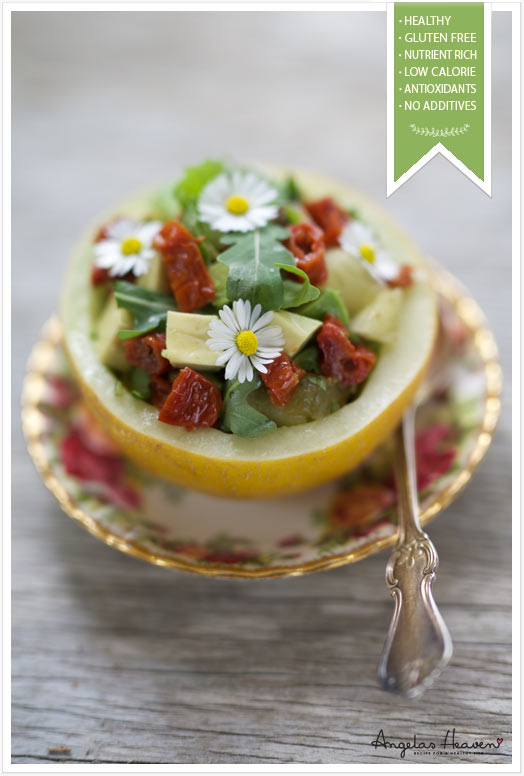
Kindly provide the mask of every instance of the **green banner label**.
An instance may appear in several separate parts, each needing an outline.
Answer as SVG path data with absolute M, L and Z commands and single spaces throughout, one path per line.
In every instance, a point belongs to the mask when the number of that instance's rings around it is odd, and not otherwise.
M 390 65 L 393 69 L 389 98 L 393 106 L 393 189 L 406 179 L 436 153 L 441 152 L 486 190 L 486 173 L 485 82 L 486 50 L 485 7 L 483 3 L 410 3 L 394 3 L 393 22 L 389 22 Z

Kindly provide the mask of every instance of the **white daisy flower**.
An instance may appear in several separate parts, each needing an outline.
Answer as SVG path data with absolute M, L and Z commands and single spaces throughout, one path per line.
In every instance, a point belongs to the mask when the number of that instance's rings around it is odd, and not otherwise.
M 225 378 L 229 380 L 238 377 L 239 383 L 253 379 L 253 366 L 258 372 L 267 373 L 266 365 L 274 361 L 282 351 L 284 340 L 281 327 L 277 325 L 269 326 L 274 314 L 270 311 L 261 315 L 262 307 L 257 303 L 252 311 L 250 302 L 240 299 L 233 302 L 232 309 L 226 305 L 219 311 L 220 320 L 213 320 L 208 331 L 209 338 L 206 343 L 211 350 L 222 352 L 215 363 L 219 366 L 225 366 Z
M 222 232 L 236 231 L 241 232 L 247 232 L 266 225 L 271 219 L 275 218 L 278 212 L 278 207 L 273 204 L 278 194 L 267 182 L 250 172 L 246 173 L 238 171 L 231 173 L 222 173 L 208 183 L 201 193 L 198 203 L 198 208 L 202 221 L 209 223 L 212 228 Z
M 126 218 L 120 218 L 106 227 L 106 237 L 94 244 L 95 260 L 95 266 L 109 270 L 109 276 L 114 277 L 121 277 L 131 272 L 136 276 L 143 275 L 148 271 L 151 259 L 155 256 L 155 251 L 152 247 L 153 239 L 162 227 L 162 223 L 158 221 L 141 222 Z
M 350 221 L 344 228 L 338 241 L 343 250 L 360 259 L 365 267 L 376 280 L 383 283 L 393 279 L 398 275 L 399 267 L 391 258 L 389 254 L 381 248 L 375 235 L 369 227 L 358 221 Z

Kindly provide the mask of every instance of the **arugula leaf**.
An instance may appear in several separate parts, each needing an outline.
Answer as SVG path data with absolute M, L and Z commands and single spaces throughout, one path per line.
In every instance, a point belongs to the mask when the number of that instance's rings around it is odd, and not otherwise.
M 299 366 L 307 372 L 321 373 L 320 366 L 320 352 L 317 345 L 309 345 L 293 357 L 293 361 Z
M 139 367 L 133 367 L 130 374 L 130 380 L 129 384 L 132 395 L 140 399 L 146 400 L 150 398 L 151 391 L 150 390 L 150 378 L 148 373 L 143 369 Z
M 276 263 L 275 266 L 285 270 L 302 278 L 304 282 L 300 283 L 287 279 L 283 279 L 284 296 L 283 297 L 282 308 L 295 307 L 319 298 L 320 290 L 311 284 L 308 276 L 304 271 L 295 266 L 292 267 L 286 264 L 282 264 Z
M 167 311 L 177 309 L 174 298 L 148 289 L 144 289 L 126 281 L 117 281 L 115 285 L 115 297 L 118 307 L 130 310 L 134 316 L 134 329 L 119 330 L 118 335 L 120 339 L 127 339 L 141 335 L 167 324 Z
M 206 184 L 223 171 L 224 167 L 223 162 L 216 160 L 207 160 L 199 165 L 186 168 L 184 176 L 178 183 L 175 188 L 175 194 L 179 202 L 184 208 L 191 202 L 197 199 Z
M 248 402 L 247 398 L 249 394 L 261 385 L 261 380 L 256 374 L 251 381 L 242 383 L 237 380 L 227 380 L 226 385 L 226 391 L 224 397 L 222 412 L 222 421 L 223 429 L 244 437 L 250 437 L 267 433 L 276 430 L 276 424 L 251 406 Z
M 302 306 L 295 312 L 322 321 L 327 314 L 331 314 L 337 317 L 348 328 L 350 324 L 347 309 L 343 303 L 339 292 L 332 289 L 325 289 L 317 299 Z
M 283 282 L 278 265 L 293 270 L 295 266 L 294 256 L 278 241 L 288 236 L 288 231 L 282 227 L 271 224 L 261 230 L 256 230 L 243 234 L 227 234 L 222 239 L 223 243 L 235 243 L 218 256 L 218 261 L 228 266 L 227 293 L 230 299 L 249 299 L 253 305 L 260 303 L 264 309 L 271 310 L 281 309 L 284 296 Z
M 191 202 L 186 206 L 183 214 L 182 221 L 183 225 L 195 236 L 202 236 L 206 238 L 198 246 L 207 265 L 216 260 L 218 254 L 221 249 L 220 244 L 220 234 L 212 229 L 209 224 L 199 220 L 197 208 L 195 203 Z

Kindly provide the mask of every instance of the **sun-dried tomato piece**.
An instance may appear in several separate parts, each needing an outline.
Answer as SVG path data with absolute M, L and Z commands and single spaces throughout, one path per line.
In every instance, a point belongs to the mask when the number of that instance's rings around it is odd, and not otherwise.
M 162 356 L 162 351 L 166 346 L 166 337 L 165 333 L 153 333 L 130 339 L 125 341 L 125 353 L 127 361 L 135 366 L 140 367 L 151 375 L 162 375 L 170 369 L 170 364 L 168 360 Z
M 405 288 L 411 286 L 413 283 L 413 276 L 414 268 L 410 265 L 402 265 L 396 277 L 388 281 L 387 284 L 390 288 Z
M 99 267 L 93 265 L 91 272 L 91 282 L 94 287 L 107 283 L 110 277 L 108 269 Z M 97 232 L 94 239 L 95 243 L 105 239 L 108 237 L 107 231 L 109 226 L 109 223 L 100 227 Z
M 363 345 L 353 345 L 348 338 L 348 332 L 340 320 L 329 313 L 325 318 L 322 326 L 317 336 L 317 343 L 321 351 L 320 367 L 325 376 L 334 377 L 340 383 L 344 385 L 357 385 L 366 379 L 376 360 L 375 354 Z
M 333 247 L 338 245 L 338 239 L 346 223 L 350 220 L 350 216 L 334 202 L 333 198 L 327 197 L 313 202 L 305 203 L 306 209 L 315 222 L 323 230 L 324 236 L 324 242 L 326 247 Z
M 197 239 L 178 221 L 173 220 L 166 223 L 154 239 L 154 247 L 160 252 L 167 270 L 170 287 L 179 307 L 182 312 L 192 312 L 211 302 L 215 295 L 215 287 L 202 258 Z
M 327 269 L 325 259 L 325 247 L 322 230 L 318 226 L 306 222 L 294 224 L 290 227 L 290 238 L 284 243 L 296 259 L 296 266 L 307 274 L 311 283 L 319 284 L 325 281 L 327 277 Z M 302 279 L 295 275 L 291 275 L 293 279 L 302 283 Z
M 197 427 L 212 427 L 218 418 L 221 409 L 222 399 L 219 389 L 205 377 L 186 366 L 174 380 L 171 391 L 159 413 L 158 420 L 172 425 L 185 427 L 189 432 Z
M 108 269 L 95 266 L 94 264 L 91 271 L 91 284 L 96 287 L 108 282 L 109 278 L 110 278 Z
M 155 375 L 151 377 L 150 384 L 150 400 L 153 405 L 160 410 L 164 404 L 171 391 L 171 384 L 169 380 L 161 376 Z
M 271 363 L 266 365 L 267 369 L 267 373 L 259 373 L 262 381 L 268 390 L 269 395 L 274 404 L 281 407 L 287 405 L 292 398 L 300 380 L 306 372 L 290 359 L 286 354 L 282 353 Z
M 108 232 L 110 227 L 117 219 L 100 226 L 94 238 L 94 243 L 99 242 L 108 238 L 109 234 Z

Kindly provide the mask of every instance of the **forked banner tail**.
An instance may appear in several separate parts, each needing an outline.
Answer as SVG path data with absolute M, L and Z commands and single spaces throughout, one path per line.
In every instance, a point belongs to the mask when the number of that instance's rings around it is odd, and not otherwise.
M 484 3 L 443 3 L 409 2 L 388 4 L 388 153 L 387 192 L 389 196 L 438 153 L 442 154 L 470 179 L 491 196 L 491 6 Z

